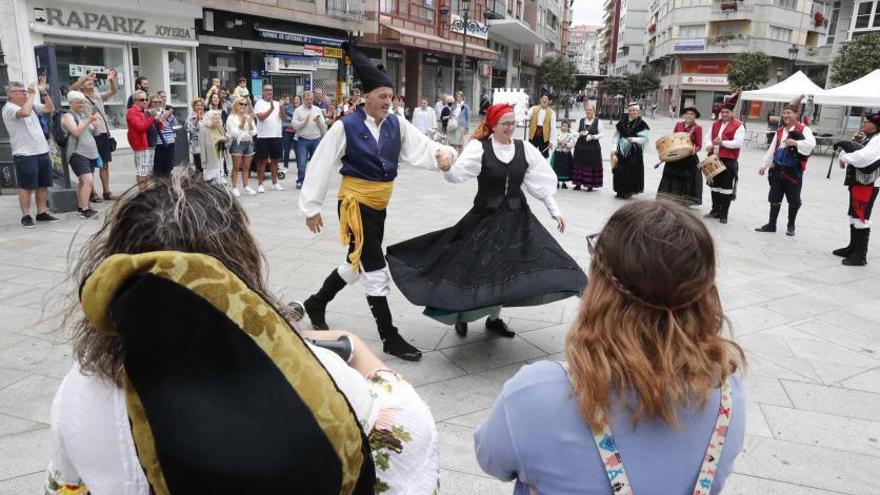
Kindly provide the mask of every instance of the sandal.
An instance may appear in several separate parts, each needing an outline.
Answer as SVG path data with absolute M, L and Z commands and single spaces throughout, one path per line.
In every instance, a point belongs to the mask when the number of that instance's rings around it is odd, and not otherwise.
M 90 203 L 101 203 L 104 201 L 96 194 L 92 194 L 89 200 Z
M 120 198 L 111 192 L 103 192 L 102 196 L 104 200 L 112 201 L 116 201 Z

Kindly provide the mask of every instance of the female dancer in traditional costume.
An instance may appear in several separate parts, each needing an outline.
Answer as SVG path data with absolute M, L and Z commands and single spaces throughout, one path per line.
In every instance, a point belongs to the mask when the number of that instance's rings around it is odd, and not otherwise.
M 571 180 L 572 162 L 572 152 L 575 136 L 570 131 L 570 124 L 568 120 L 561 123 L 561 130 L 556 136 L 556 142 L 554 151 L 551 159 L 552 167 L 557 176 L 558 183 L 557 188 L 568 189 L 567 182 Z
M 644 173 L 643 150 L 648 141 L 648 126 L 640 116 L 640 110 L 637 103 L 630 103 L 627 108 L 628 116 L 616 123 L 615 141 L 617 145 L 618 162 L 613 171 L 614 176 L 613 185 L 617 198 L 627 199 L 644 191 Z
M 430 233 L 387 247 L 387 260 L 394 282 L 411 303 L 425 307 L 426 315 L 444 323 L 455 324 L 456 331 L 461 337 L 467 334 L 467 323 L 488 315 L 486 328 L 507 337 L 515 336 L 500 317 L 501 306 L 533 306 L 558 300 L 582 293 L 587 281 L 583 271 L 533 215 L 521 188 L 542 202 L 556 222 L 560 232 L 564 231 L 565 223 L 554 197 L 556 190 L 556 175 L 540 152 L 528 142 L 512 139 L 516 124 L 512 105 L 497 104 L 487 110 L 485 119 L 450 170 L 444 174 L 448 181 L 456 183 L 477 178 L 478 189 L 473 208 L 453 227 Z
M 603 165 L 600 141 L 603 135 L 603 127 L 600 119 L 595 116 L 595 108 L 591 102 L 586 102 L 585 107 L 586 116 L 580 120 L 578 128 L 578 137 L 574 150 L 572 173 L 572 182 L 576 191 L 584 187 L 589 191 L 603 186 Z
M 658 196 L 663 195 L 679 201 L 688 206 L 702 205 L 703 176 L 699 168 L 699 159 L 697 155 L 702 148 L 703 128 L 695 121 L 700 117 L 700 113 L 696 108 L 691 106 L 684 109 L 683 114 L 684 120 L 676 123 L 673 132 L 677 133 L 682 132 L 689 133 L 695 154 L 682 159 L 664 163 L 663 174 L 658 189 Z

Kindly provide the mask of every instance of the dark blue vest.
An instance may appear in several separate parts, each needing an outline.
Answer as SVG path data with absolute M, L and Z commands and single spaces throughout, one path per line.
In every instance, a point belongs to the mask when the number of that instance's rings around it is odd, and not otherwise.
M 357 108 L 354 112 L 342 118 L 346 139 L 346 149 L 342 161 L 341 174 L 371 181 L 384 182 L 393 181 L 397 175 L 398 165 L 401 143 L 400 123 L 395 115 L 389 114 L 380 125 L 380 135 L 378 144 L 365 124 L 366 114 L 362 108 Z

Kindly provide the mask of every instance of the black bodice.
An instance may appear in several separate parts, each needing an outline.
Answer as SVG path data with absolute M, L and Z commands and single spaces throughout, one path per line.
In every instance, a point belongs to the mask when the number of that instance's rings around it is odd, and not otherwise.
M 495 154 L 491 137 L 482 141 L 483 150 L 482 165 L 481 171 L 478 177 L 478 190 L 474 202 L 475 209 L 494 211 L 506 203 L 510 210 L 519 210 L 527 206 L 522 187 L 528 164 L 525 155 L 523 142 L 519 140 L 514 140 L 515 152 L 513 159 L 508 163 L 501 162 Z

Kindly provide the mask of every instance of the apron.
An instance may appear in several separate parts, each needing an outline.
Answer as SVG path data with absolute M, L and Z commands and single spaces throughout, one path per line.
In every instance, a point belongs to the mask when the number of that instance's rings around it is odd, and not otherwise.
M 721 400 L 718 415 L 712 435 L 708 444 L 693 492 L 694 495 L 709 495 L 717 470 L 730 421 L 733 401 L 729 381 L 725 381 L 721 388 Z M 612 432 L 605 418 L 600 418 L 604 421 L 600 430 L 592 429 L 593 438 L 601 458 L 614 495 L 634 495 L 632 488 L 626 473 L 621 455 L 618 449 Z M 536 495 L 537 491 L 535 487 L 529 486 L 530 495 Z M 568 372 L 567 363 L 562 363 L 563 368 Z

